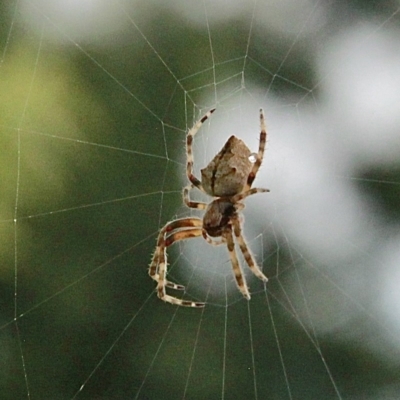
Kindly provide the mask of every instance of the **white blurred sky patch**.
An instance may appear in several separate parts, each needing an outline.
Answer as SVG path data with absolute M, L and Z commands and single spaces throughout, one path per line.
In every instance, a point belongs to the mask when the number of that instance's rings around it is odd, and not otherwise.
M 377 307 L 380 312 L 382 312 L 382 320 L 389 323 L 389 332 L 399 335 L 400 333 L 400 235 L 398 234 L 389 240 L 381 249 L 379 263 L 376 268 L 377 280 L 382 288 L 381 295 L 377 302 Z M 386 272 L 381 276 L 381 272 L 380 265 L 384 265 Z M 398 342 L 393 342 L 399 347 L 400 347 Z
M 354 157 L 355 162 L 363 161 L 368 164 L 381 164 L 399 162 L 400 152 L 400 30 L 380 28 L 371 24 L 364 24 L 348 28 L 328 40 L 325 47 L 320 55 L 318 65 L 322 87 L 327 98 L 328 113 L 332 117 L 330 121 L 338 136 L 338 143 L 342 144 L 344 153 L 346 150 L 350 158 Z

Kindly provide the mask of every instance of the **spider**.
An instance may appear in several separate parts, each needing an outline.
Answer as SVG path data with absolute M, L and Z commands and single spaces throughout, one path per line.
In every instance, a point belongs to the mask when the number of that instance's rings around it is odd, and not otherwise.
M 234 136 L 230 137 L 221 150 L 201 172 L 201 182 L 193 173 L 193 157 L 192 148 L 194 137 L 203 124 L 216 109 L 210 109 L 188 132 L 186 138 L 186 174 L 191 184 L 183 188 L 183 201 L 190 208 L 205 210 L 204 218 L 191 217 L 173 220 L 167 223 L 159 232 L 156 248 L 149 267 L 149 276 L 157 282 L 157 294 L 160 299 L 166 302 L 181 306 L 192 307 L 204 307 L 205 303 L 179 299 L 166 293 L 166 288 L 184 290 L 184 286 L 171 282 L 167 280 L 167 259 L 166 248 L 178 241 L 201 236 L 211 245 L 217 245 L 226 244 L 228 250 L 237 287 L 246 299 L 250 300 L 250 294 L 235 251 L 235 239 L 250 270 L 262 281 L 267 282 L 268 278 L 264 275 L 258 266 L 243 237 L 242 232 L 240 211 L 245 207 L 241 201 L 250 195 L 270 191 L 263 188 L 250 188 L 261 165 L 263 159 L 267 136 L 263 110 L 260 108 L 260 122 L 261 128 L 258 153 L 253 155 L 243 141 Z M 209 204 L 192 201 L 189 194 L 194 187 L 214 198 Z

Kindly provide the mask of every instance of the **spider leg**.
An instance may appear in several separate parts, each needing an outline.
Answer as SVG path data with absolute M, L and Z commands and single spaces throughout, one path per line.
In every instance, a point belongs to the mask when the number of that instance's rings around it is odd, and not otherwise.
M 164 249 L 160 253 L 159 257 L 158 276 L 157 293 L 159 298 L 164 301 L 172 304 L 189 307 L 204 307 L 204 303 L 189 301 L 176 298 L 167 294 L 165 289 L 167 285 L 166 277 L 167 273 L 166 252 L 166 247 L 167 247 L 178 241 L 196 237 L 201 236 L 202 232 L 200 228 L 192 228 L 172 233 L 165 241 L 165 245 Z
M 265 120 L 263 109 L 260 109 L 260 127 L 261 127 L 259 143 L 259 148 L 256 160 L 250 173 L 248 177 L 246 186 L 245 186 L 243 191 L 245 192 L 249 190 L 254 180 L 263 160 L 264 153 L 267 139 L 267 136 Z
M 247 286 L 246 281 L 240 266 L 235 250 L 235 246 L 232 234 L 232 229 L 230 225 L 226 231 L 224 235 L 227 241 L 227 245 L 234 275 L 238 288 L 246 299 L 250 301 L 250 295 Z
M 192 146 L 193 140 L 195 135 L 202 125 L 211 115 L 215 110 L 214 108 L 208 112 L 199 120 L 195 124 L 188 132 L 186 138 L 186 147 L 187 169 L 186 167 L 187 172 L 187 176 L 190 182 L 196 187 L 200 190 L 204 192 L 204 190 L 201 184 L 201 181 L 193 175 L 193 161 L 194 163 L 193 157 Z
M 242 200 L 251 195 L 258 193 L 263 193 L 271 191 L 269 189 L 261 188 L 252 188 L 252 189 L 245 191 L 242 192 L 233 196 L 231 199 L 232 203 L 236 203 Z
M 152 261 L 149 268 L 149 274 L 151 278 L 157 282 L 160 280 L 159 275 L 157 272 L 157 268 L 159 264 L 159 251 L 158 253 L 157 249 L 153 255 Z M 180 285 L 170 281 L 165 281 L 165 286 L 177 290 L 183 290 L 186 288 L 182 285 Z
M 195 237 L 201 236 L 202 232 L 202 220 L 198 218 L 184 218 L 168 222 L 161 230 L 158 236 L 156 249 L 153 256 L 149 269 L 149 274 L 157 283 L 157 293 L 159 298 L 166 302 L 182 306 L 191 307 L 204 307 L 204 303 L 182 300 L 166 294 L 165 287 L 182 290 L 185 287 L 166 280 L 167 270 L 167 259 L 166 248 L 177 241 Z M 173 231 L 178 230 L 177 232 Z
M 202 234 L 202 230 L 198 228 L 194 228 L 190 229 L 187 229 L 175 232 L 168 236 L 165 241 L 165 246 L 168 247 L 174 243 L 178 241 L 187 239 L 201 236 Z
M 216 246 L 226 243 L 226 240 L 222 237 L 221 236 L 221 240 L 214 240 L 210 238 L 207 234 L 206 230 L 203 227 L 202 233 L 203 237 L 207 242 L 207 243 L 211 245 Z
M 242 235 L 241 230 L 239 219 L 236 218 L 231 221 L 233 221 L 234 233 L 242 253 L 249 267 L 255 276 L 256 275 L 261 281 L 267 282 L 268 278 L 264 275 L 260 269 L 257 264 Z
M 186 205 L 190 208 L 201 209 L 199 210 L 204 210 L 207 208 L 207 204 L 202 202 L 195 202 L 191 201 L 189 194 L 190 190 L 195 186 L 192 185 L 187 185 L 183 190 L 183 200 Z
M 149 274 L 152 279 L 159 282 L 159 278 L 158 267 L 161 254 L 164 254 L 166 250 L 164 249 L 167 247 L 166 240 L 166 235 L 174 230 L 179 228 L 194 227 L 202 227 L 202 220 L 198 218 L 184 218 L 168 222 L 160 231 L 158 236 L 156 248 L 151 261 L 149 268 Z M 172 282 L 165 280 L 165 286 L 178 290 L 184 290 L 184 286 L 176 284 Z M 166 259 L 166 256 L 163 257 Z

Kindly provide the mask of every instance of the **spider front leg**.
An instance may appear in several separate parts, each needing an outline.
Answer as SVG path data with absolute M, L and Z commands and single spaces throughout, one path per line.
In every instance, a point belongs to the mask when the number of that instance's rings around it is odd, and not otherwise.
M 246 281 L 239 263 L 235 250 L 235 246 L 232 234 L 232 229 L 230 225 L 226 231 L 224 236 L 226 239 L 230 258 L 232 265 L 232 267 L 236 282 L 238 288 L 246 299 L 250 300 L 251 297 L 247 286 Z
M 242 235 L 241 230 L 240 222 L 238 218 L 234 218 L 233 221 L 234 233 L 242 253 L 250 269 L 253 273 L 255 275 L 262 281 L 267 282 L 268 278 L 264 275 L 260 269 L 257 264 Z
M 260 126 L 261 132 L 260 130 L 259 148 L 256 160 L 251 171 L 248 176 L 247 183 L 243 190 L 244 191 L 248 191 L 252 185 L 253 182 L 262 163 L 266 144 L 267 140 L 267 136 L 265 120 L 263 109 L 260 109 Z
M 187 169 L 186 167 L 187 172 L 187 176 L 190 182 L 201 191 L 205 192 L 203 188 L 200 180 L 193 175 L 193 165 L 194 161 L 193 156 L 192 147 L 194 136 L 200 128 L 204 122 L 208 119 L 215 110 L 214 108 L 208 112 L 199 120 L 195 124 L 189 131 L 186 138 L 186 147 Z
M 204 307 L 204 303 L 182 300 L 175 297 L 171 296 L 166 293 L 166 287 L 183 290 L 184 286 L 176 284 L 166 280 L 167 272 L 167 259 L 166 248 L 177 241 L 195 237 L 201 236 L 202 232 L 201 228 L 202 220 L 195 218 L 184 218 L 167 223 L 161 230 L 158 237 L 157 245 L 149 270 L 149 274 L 157 283 L 157 294 L 160 299 L 166 302 L 177 305 L 191 307 Z M 179 231 L 180 228 L 184 228 L 183 229 Z
M 190 307 L 200 308 L 205 306 L 205 303 L 191 301 L 179 299 L 166 293 L 166 288 L 167 284 L 166 277 L 167 272 L 166 253 L 166 247 L 169 246 L 178 241 L 196 237 L 201 236 L 201 228 L 193 228 L 176 232 L 167 237 L 166 242 L 166 246 L 163 251 L 160 255 L 159 266 L 159 278 L 157 286 L 157 293 L 159 298 L 164 301 L 173 304 L 181 306 Z
M 151 278 L 157 282 L 159 282 L 160 277 L 158 272 L 160 261 L 159 261 L 162 254 L 164 254 L 164 258 L 166 261 L 165 249 L 168 245 L 166 242 L 166 235 L 179 228 L 192 227 L 198 227 L 202 226 L 202 220 L 195 218 L 184 218 L 168 222 L 160 231 L 158 236 L 156 248 L 151 261 L 149 268 L 149 274 Z M 184 286 L 173 283 L 164 279 L 166 286 L 178 290 L 184 290 Z
M 216 246 L 227 243 L 226 242 L 226 239 L 222 237 L 221 238 L 220 240 L 211 239 L 207 234 L 207 232 L 203 227 L 202 233 L 203 237 L 207 242 L 209 244 L 215 246 Z

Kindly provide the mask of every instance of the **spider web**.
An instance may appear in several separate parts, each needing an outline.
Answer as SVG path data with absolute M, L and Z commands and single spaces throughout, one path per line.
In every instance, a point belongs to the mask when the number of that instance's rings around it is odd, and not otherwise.
M 400 7 L 394 2 L 286 1 L 280 2 L 98 2 L 18 1 L 1 4 L 1 202 L 0 337 L 2 350 L 0 380 L 3 399 L 196 399 L 395 398 L 399 391 L 399 280 L 399 205 L 400 177 L 398 119 L 400 57 L 398 52 Z M 147 271 L 158 230 L 170 219 L 202 214 L 182 206 L 181 189 L 186 184 L 184 147 L 186 130 L 212 106 L 218 109 L 195 137 L 195 170 L 197 175 L 233 133 L 255 151 L 258 147 L 260 106 L 265 110 L 268 133 L 267 151 L 254 186 L 270 188 L 271 192 L 246 198 L 244 231 L 247 242 L 270 281 L 265 285 L 250 275 L 242 259 L 252 297 L 251 301 L 244 300 L 235 285 L 225 246 L 211 247 L 201 239 L 180 242 L 169 249 L 169 279 L 186 286 L 184 298 L 208 302 L 203 310 L 174 307 L 158 300 Z M 192 199 L 210 201 L 198 191 L 192 191 Z

